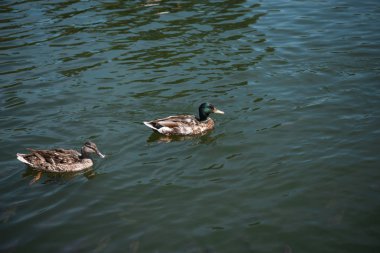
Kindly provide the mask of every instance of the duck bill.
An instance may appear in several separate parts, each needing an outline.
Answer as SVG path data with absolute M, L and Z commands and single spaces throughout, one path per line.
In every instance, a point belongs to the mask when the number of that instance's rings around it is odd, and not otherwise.
M 224 112 L 215 108 L 215 110 L 213 112 L 217 114 L 224 114 Z
M 99 157 L 104 158 L 105 158 L 105 155 L 103 154 L 98 150 L 96 150 L 96 153 Z

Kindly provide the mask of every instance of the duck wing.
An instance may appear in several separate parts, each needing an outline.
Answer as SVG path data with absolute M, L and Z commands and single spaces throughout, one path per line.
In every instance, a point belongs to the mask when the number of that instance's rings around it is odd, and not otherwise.
M 23 158 L 33 164 L 33 165 L 50 164 L 54 166 L 58 164 L 71 164 L 80 162 L 80 154 L 78 151 L 72 150 L 58 149 L 55 149 L 51 150 L 30 150 L 33 151 L 29 154 L 25 155 L 24 156 Z
M 196 124 L 197 120 L 198 121 L 195 117 L 196 116 L 188 115 L 178 115 L 174 116 L 170 116 L 162 119 L 158 119 L 150 122 L 159 128 L 162 127 L 167 127 L 172 128 L 188 125 Z
M 147 122 L 144 122 L 145 125 L 162 134 L 169 135 L 191 135 L 200 133 L 204 130 L 198 126 L 202 125 L 196 117 L 192 115 L 178 115 L 176 116 L 172 116 Z
M 195 116 L 189 115 L 178 115 L 174 116 L 170 116 L 165 118 L 157 119 L 152 121 L 144 122 L 145 125 L 153 129 L 153 130 L 157 130 L 164 127 L 171 128 L 173 128 L 181 126 L 185 124 L 190 124 L 195 122 L 196 120 Z

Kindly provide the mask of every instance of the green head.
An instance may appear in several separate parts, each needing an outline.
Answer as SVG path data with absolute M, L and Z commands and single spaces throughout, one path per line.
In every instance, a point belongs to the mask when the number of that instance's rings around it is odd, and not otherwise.
M 220 110 L 219 110 L 213 105 L 209 103 L 202 103 L 199 108 L 199 117 L 200 121 L 206 120 L 211 113 L 225 114 L 224 113 L 224 112 Z

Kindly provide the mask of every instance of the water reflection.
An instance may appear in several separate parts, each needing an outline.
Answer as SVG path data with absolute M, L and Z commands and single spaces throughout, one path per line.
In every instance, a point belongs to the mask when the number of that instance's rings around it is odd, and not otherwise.
M 16 215 L 17 206 L 16 208 L 16 206 L 12 206 L 7 208 L 6 209 L 1 211 L 0 218 L 0 223 L 7 223 L 12 217 Z
M 86 179 L 90 180 L 94 178 L 97 174 L 93 168 L 91 167 L 83 171 L 77 172 L 53 173 L 55 172 L 42 172 L 41 176 L 39 171 L 35 170 L 29 167 L 27 167 L 22 175 L 23 178 L 30 178 L 30 180 L 29 184 L 33 184 L 37 182 L 39 182 L 43 184 L 63 184 L 73 179 L 78 176 L 82 176 L 83 175 Z
M 148 137 L 147 142 L 150 143 L 156 142 L 163 143 L 177 142 L 184 141 L 192 141 L 196 142 L 200 144 L 206 144 L 214 142 L 217 138 L 217 136 L 212 136 L 211 134 L 212 130 L 209 131 L 204 133 L 200 135 L 184 136 L 168 136 L 160 134 L 156 132 L 154 132 Z

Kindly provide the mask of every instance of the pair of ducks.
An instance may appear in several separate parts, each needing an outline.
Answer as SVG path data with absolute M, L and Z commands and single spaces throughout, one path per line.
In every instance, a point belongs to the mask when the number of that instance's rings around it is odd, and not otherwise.
M 38 175 L 36 176 L 35 181 L 39 179 L 42 171 L 53 172 L 74 172 L 81 171 L 94 165 L 89 155 L 94 153 L 103 159 L 105 156 L 98 149 L 95 143 L 87 141 L 81 149 L 81 153 L 75 150 L 56 149 L 48 150 L 38 150 L 28 149 L 32 152 L 28 154 L 17 154 L 17 159 L 32 168 L 39 171 Z M 200 135 L 214 128 L 214 121 L 208 116 L 212 113 L 224 114 L 224 112 L 219 110 L 213 105 L 209 103 L 202 103 L 199 108 L 199 118 L 192 115 L 181 115 L 171 116 L 164 118 L 146 122 L 142 122 L 154 131 L 168 136 L 179 135 L 179 136 L 194 135 Z

